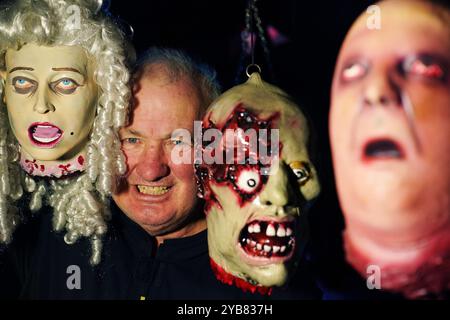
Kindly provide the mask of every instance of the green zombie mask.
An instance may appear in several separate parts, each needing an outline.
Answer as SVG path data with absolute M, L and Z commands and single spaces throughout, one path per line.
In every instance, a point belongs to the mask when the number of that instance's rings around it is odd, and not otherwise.
M 293 257 L 301 253 L 307 234 L 304 205 L 318 195 L 320 189 L 315 168 L 311 162 L 307 148 L 309 133 L 306 119 L 300 110 L 282 90 L 262 81 L 258 73 L 253 73 L 248 81 L 227 91 L 210 106 L 203 122 L 204 128 L 203 142 L 214 136 L 212 144 L 204 143 L 202 164 L 197 164 L 196 169 L 200 190 L 200 196 L 206 200 L 206 213 L 208 228 L 208 246 L 212 265 L 218 279 L 229 284 L 234 284 L 245 290 L 258 291 L 265 294 L 274 286 L 281 286 L 288 280 L 294 261 Z

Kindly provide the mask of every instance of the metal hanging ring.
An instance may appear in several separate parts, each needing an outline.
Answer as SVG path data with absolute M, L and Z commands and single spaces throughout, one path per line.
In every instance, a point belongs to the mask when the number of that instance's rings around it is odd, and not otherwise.
M 259 65 L 257 64 L 251 64 L 246 67 L 246 73 L 247 77 L 250 77 L 252 73 L 256 71 L 256 72 L 261 73 L 261 69 Z M 257 69 L 256 70 L 252 72 L 250 72 L 251 70 L 249 69 L 253 68 Z

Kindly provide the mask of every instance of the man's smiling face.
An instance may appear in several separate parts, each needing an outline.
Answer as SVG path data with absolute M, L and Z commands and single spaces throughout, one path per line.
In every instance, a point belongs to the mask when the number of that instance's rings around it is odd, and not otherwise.
M 193 164 L 174 163 L 171 156 L 173 148 L 177 145 L 183 144 L 186 152 L 193 152 L 191 141 L 175 140 L 171 134 L 178 129 L 185 129 L 193 134 L 194 122 L 200 115 L 200 100 L 198 92 L 187 78 L 181 78 L 176 81 L 170 81 L 161 71 L 150 77 L 142 76 L 135 88 L 135 104 L 130 125 L 119 131 L 127 163 L 127 175 L 118 191 L 113 197 L 117 204 L 128 217 L 143 227 L 146 231 L 155 236 L 179 229 L 188 219 L 197 203 Z

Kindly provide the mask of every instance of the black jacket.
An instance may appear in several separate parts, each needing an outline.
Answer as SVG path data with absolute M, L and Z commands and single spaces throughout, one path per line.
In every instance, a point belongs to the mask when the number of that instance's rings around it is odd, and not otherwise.
M 50 209 L 43 210 L 17 230 L 12 244 L 3 251 L 0 264 L 0 298 L 41 299 L 138 299 L 154 300 L 177 299 L 181 300 L 202 299 L 321 299 L 321 294 L 310 274 L 304 270 L 300 270 L 291 288 L 275 290 L 271 297 L 243 292 L 238 288 L 220 283 L 215 277 L 209 265 L 206 230 L 193 236 L 179 239 L 167 240 L 156 250 L 155 239 L 122 213 L 117 207 L 113 206 L 111 219 L 108 232 L 105 237 L 101 264 L 96 267 L 89 266 L 90 244 L 87 239 L 82 239 L 72 245 L 67 245 L 63 239 L 63 233 L 51 232 L 51 221 L 52 215 Z

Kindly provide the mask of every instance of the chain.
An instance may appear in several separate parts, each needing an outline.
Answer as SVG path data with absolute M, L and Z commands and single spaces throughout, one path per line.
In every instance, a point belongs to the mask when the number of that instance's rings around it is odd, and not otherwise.
M 254 64 L 254 49 L 253 28 L 253 18 L 253 12 L 251 12 L 251 1 L 253 1 L 254 0 L 249 0 L 249 4 L 246 9 L 245 14 L 245 30 L 243 34 L 242 35 L 242 40 L 243 52 L 250 52 L 252 56 L 252 62 L 250 63 Z M 250 42 L 247 41 L 248 37 L 250 37 Z
M 248 0 L 248 4 L 245 11 L 245 29 L 242 35 L 242 48 L 244 55 L 248 52 L 251 56 L 251 64 L 247 66 L 247 76 L 248 74 L 248 67 L 255 67 L 260 73 L 260 68 L 255 62 L 255 45 L 257 40 L 259 39 L 266 60 L 270 70 L 271 69 L 270 62 L 270 55 L 267 42 L 259 13 L 257 6 L 257 0 Z M 257 33 L 254 32 L 254 27 L 256 27 Z M 242 63 L 245 57 L 241 57 Z M 243 66 L 241 65 L 241 71 Z
M 261 18 L 260 18 L 258 9 L 256 5 L 257 0 L 252 0 L 250 5 L 252 9 L 253 13 L 253 17 L 256 22 L 256 26 L 258 30 L 258 35 L 261 41 L 261 45 L 263 49 L 265 55 L 268 62 L 270 61 L 270 57 L 267 42 L 264 31 L 262 25 Z M 254 63 L 253 60 L 252 63 Z

